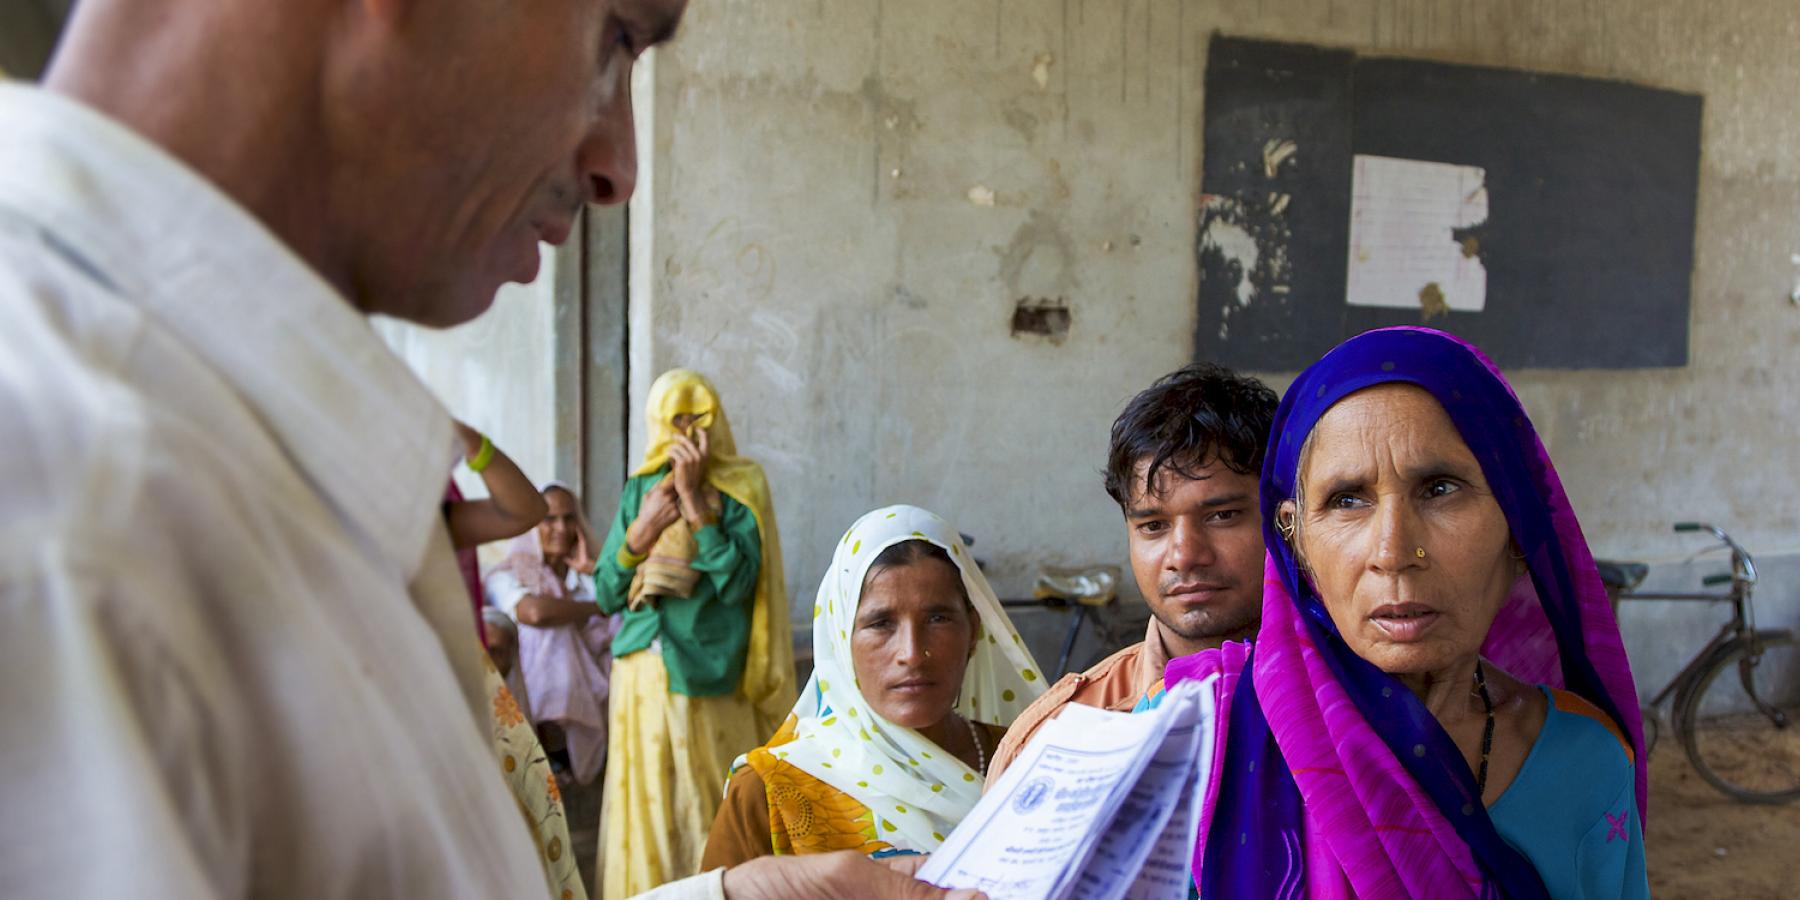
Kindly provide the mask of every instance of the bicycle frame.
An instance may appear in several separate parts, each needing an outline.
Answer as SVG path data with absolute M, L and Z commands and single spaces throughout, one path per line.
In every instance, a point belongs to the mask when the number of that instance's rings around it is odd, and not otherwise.
M 1749 608 L 1752 589 L 1759 578 L 1752 556 L 1723 530 L 1710 524 L 1692 523 L 1678 523 L 1673 527 L 1679 532 L 1706 530 L 1731 551 L 1731 576 L 1710 576 L 1703 582 L 1715 584 L 1714 578 L 1723 577 L 1730 579 L 1731 588 L 1723 593 L 1656 593 L 1625 591 L 1618 593 L 1619 600 L 1646 600 L 1684 602 L 1732 603 L 1734 616 L 1715 635 L 1645 706 L 1656 709 L 1706 668 L 1721 649 L 1738 640 L 1756 641 L 1757 637 Z
M 1751 709 L 1738 709 L 1743 699 L 1731 692 L 1712 698 L 1711 686 L 1721 679 L 1740 684 L 1753 709 L 1777 731 L 1791 727 L 1789 712 L 1763 696 L 1755 677 L 1765 653 L 1774 648 L 1794 649 L 1796 639 L 1789 629 L 1757 629 L 1752 593 L 1759 576 L 1750 554 L 1721 529 L 1704 523 L 1677 523 L 1676 532 L 1708 531 L 1731 552 L 1731 573 L 1704 576 L 1703 586 L 1730 585 L 1723 593 L 1660 593 L 1617 591 L 1614 600 L 1641 599 L 1732 604 L 1732 617 L 1643 708 L 1647 754 L 1663 732 L 1678 736 L 1690 762 L 1701 777 L 1725 795 L 1748 803 L 1785 803 L 1800 798 L 1800 785 L 1790 780 L 1771 789 L 1755 779 L 1743 781 L 1736 770 L 1743 755 L 1729 728 L 1719 733 L 1721 750 L 1707 750 L 1711 743 L 1701 739 L 1711 698 L 1723 702 L 1715 712 L 1732 717 Z M 1792 656 L 1782 658 L 1792 666 Z
M 1700 672 L 1709 668 L 1716 652 L 1738 638 L 1738 631 L 1731 623 L 1721 627 L 1720 631 L 1645 705 L 1651 708 L 1658 708 L 1674 693 L 1685 685 Z M 1668 599 L 1659 596 L 1645 599 Z

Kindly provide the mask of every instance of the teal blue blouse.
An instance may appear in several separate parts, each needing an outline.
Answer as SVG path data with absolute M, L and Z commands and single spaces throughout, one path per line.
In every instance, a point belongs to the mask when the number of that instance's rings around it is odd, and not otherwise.
M 1543 687 L 1550 708 L 1540 733 L 1517 777 L 1487 810 L 1500 836 L 1534 863 L 1551 896 L 1563 900 L 1591 900 L 1595 898 L 1648 900 L 1648 889 L 1641 820 L 1635 796 L 1635 769 L 1632 755 L 1603 712 L 1575 694 Z

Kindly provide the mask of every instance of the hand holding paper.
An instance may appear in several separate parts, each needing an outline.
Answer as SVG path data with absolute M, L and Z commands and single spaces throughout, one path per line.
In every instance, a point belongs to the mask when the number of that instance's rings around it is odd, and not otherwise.
M 1177 686 L 1151 713 L 1129 715 L 1070 705 L 1034 737 L 1016 762 L 920 870 L 919 877 L 943 887 L 978 888 L 996 900 L 1049 900 L 1068 897 L 1099 898 L 1185 899 L 1202 786 L 1211 765 L 1215 702 L 1211 680 Z

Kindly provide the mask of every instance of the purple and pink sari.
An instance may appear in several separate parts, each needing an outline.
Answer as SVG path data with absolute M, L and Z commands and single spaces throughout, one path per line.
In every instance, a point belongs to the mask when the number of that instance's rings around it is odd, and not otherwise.
M 1474 346 L 1445 333 L 1423 328 L 1391 328 L 1365 333 L 1337 347 L 1295 380 L 1280 405 L 1262 475 L 1260 497 L 1267 548 L 1262 625 L 1253 645 L 1237 643 L 1170 662 L 1164 678 L 1168 685 L 1220 672 L 1220 739 L 1203 812 L 1193 871 L 1203 897 L 1544 897 L 1547 893 L 1532 864 L 1495 832 L 1461 751 L 1413 692 L 1348 649 L 1274 524 L 1279 503 L 1294 496 L 1300 448 L 1321 416 L 1345 396 L 1375 385 L 1398 382 L 1421 386 L 1440 402 L 1479 462 L 1529 567 L 1495 621 L 1483 648 L 1483 657 L 1523 681 L 1569 690 L 1592 702 L 1615 721 L 1636 750 L 1638 810 L 1646 810 L 1643 740 L 1636 692 L 1616 623 L 1592 558 L 1551 462 L 1515 394 L 1494 365 Z

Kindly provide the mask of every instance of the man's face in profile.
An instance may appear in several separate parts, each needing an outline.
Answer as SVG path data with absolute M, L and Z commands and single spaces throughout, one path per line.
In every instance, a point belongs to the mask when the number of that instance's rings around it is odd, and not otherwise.
M 559 244 L 568 238 L 584 203 L 614 204 L 628 200 L 636 182 L 636 150 L 630 91 L 632 66 L 644 50 L 672 35 L 687 0 L 442 0 L 409 6 L 375 28 L 369 46 L 355 48 L 340 87 L 351 116 L 334 136 L 356 176 L 342 181 L 335 209 L 347 211 L 362 246 L 352 276 L 359 306 L 424 324 L 446 326 L 469 320 L 486 310 L 503 282 L 529 282 L 539 274 L 539 242 Z

